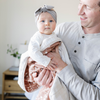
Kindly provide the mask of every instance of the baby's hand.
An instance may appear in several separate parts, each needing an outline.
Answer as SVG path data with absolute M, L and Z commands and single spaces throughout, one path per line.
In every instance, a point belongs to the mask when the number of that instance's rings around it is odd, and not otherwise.
M 53 63 L 55 62 L 51 61 L 50 62 L 47 67 L 49 70 L 54 70 L 58 67 Z

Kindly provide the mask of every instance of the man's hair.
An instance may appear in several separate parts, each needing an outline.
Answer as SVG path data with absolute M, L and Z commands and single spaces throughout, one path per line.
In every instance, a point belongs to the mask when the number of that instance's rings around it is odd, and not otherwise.
M 100 8 L 100 0 L 99 0 L 98 4 Z

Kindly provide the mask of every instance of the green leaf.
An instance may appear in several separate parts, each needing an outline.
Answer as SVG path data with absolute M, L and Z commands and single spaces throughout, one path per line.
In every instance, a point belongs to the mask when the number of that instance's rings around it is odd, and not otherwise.
M 16 53 L 18 56 L 18 51 Z
M 16 54 L 10 54 L 14 57 L 17 57 Z
M 19 59 L 20 59 L 21 54 L 19 54 L 17 48 L 13 49 L 12 45 L 7 44 L 8 48 L 7 51 L 7 55 L 9 53 L 11 56 L 16 57 Z
M 10 47 L 12 50 L 12 45 Z
M 20 59 L 20 56 L 18 56 L 18 59 Z

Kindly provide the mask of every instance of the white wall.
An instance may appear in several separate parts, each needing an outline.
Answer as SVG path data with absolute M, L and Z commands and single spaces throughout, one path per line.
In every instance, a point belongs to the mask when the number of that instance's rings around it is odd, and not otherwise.
M 41 6 L 43 6 L 45 4 L 49 5 L 53 5 L 54 6 L 58 16 L 57 18 L 58 22 L 57 24 L 61 23 L 62 22 L 69 21 L 67 22 L 73 21 L 77 21 L 79 20 L 77 14 L 77 10 L 78 2 L 80 1 L 76 0 L 0 0 L 0 93 L 1 95 L 2 87 L 2 73 L 7 69 L 12 66 L 14 61 L 13 57 L 9 56 L 6 52 L 7 48 L 7 44 L 11 44 L 15 47 L 18 47 L 20 43 L 24 43 L 27 39 L 28 42 L 30 38 L 37 30 L 36 25 L 34 21 L 34 11 Z

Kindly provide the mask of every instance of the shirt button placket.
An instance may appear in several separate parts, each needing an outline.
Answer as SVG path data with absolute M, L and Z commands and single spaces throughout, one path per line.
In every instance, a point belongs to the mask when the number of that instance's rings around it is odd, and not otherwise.
M 74 50 L 74 53 L 78 52 L 76 51 L 78 50 Z
M 81 44 L 81 42 L 78 42 L 78 44 Z
M 82 38 L 85 38 L 85 36 L 82 36 Z

